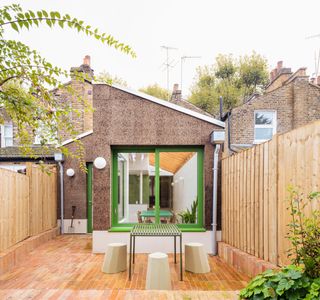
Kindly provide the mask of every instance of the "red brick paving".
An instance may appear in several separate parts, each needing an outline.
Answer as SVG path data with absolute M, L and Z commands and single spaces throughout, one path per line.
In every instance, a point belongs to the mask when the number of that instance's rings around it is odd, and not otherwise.
M 195 274 L 184 271 L 184 282 L 179 281 L 179 264 L 173 264 L 173 256 L 169 254 L 169 262 L 171 270 L 171 276 L 173 291 L 144 291 L 147 261 L 147 254 L 137 254 L 132 281 L 128 281 L 128 273 L 124 272 L 116 274 L 105 274 L 100 271 L 104 255 L 91 253 L 91 235 L 65 235 L 56 238 L 44 244 L 31 252 L 27 259 L 16 267 L 10 272 L 0 276 L 0 299 L 111 299 L 162 299 L 237 299 L 237 291 L 245 286 L 248 278 L 226 264 L 218 257 L 210 257 L 209 261 L 211 268 L 211 272 L 206 274 Z

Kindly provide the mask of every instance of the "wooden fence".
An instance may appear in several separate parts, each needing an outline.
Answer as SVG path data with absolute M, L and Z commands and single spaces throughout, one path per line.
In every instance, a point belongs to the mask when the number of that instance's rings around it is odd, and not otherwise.
M 51 174 L 44 173 L 37 165 L 27 164 L 27 175 L 20 174 L 10 170 L 0 169 L 0 252 L 15 244 L 31 236 L 38 234 L 47 230 L 53 228 L 57 225 L 57 176 L 55 167 L 51 167 Z
M 286 238 L 287 230 L 287 225 L 290 221 L 290 215 L 287 210 L 288 204 L 288 188 L 291 184 L 305 194 L 315 191 L 320 191 L 320 123 L 319 121 L 281 135 L 276 135 L 272 140 L 226 158 L 222 159 L 222 231 L 223 241 L 248 253 L 275 264 L 282 265 L 288 263 L 287 254 L 290 244 Z M 307 215 L 314 209 L 319 209 L 319 202 L 312 202 L 306 208 Z

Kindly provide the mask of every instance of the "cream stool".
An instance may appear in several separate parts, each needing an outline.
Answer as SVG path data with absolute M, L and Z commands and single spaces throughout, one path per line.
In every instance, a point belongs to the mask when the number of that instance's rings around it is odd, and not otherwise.
M 185 244 L 185 270 L 188 271 L 195 273 L 206 273 L 210 272 L 210 268 L 207 255 L 204 250 L 203 244 L 199 243 L 189 243 Z
M 148 262 L 146 282 L 146 290 L 172 290 L 171 283 L 171 279 L 168 259 L 168 255 L 160 252 L 149 254 L 148 258 Z
M 104 260 L 102 268 L 102 272 L 107 273 L 116 273 L 124 271 L 127 269 L 127 245 L 123 243 L 111 243 L 110 245 L 109 243 L 104 258 Z

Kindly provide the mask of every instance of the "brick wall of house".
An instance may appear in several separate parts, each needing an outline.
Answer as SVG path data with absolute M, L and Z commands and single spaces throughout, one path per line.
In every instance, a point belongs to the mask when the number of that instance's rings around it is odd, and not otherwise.
M 258 97 L 232 110 L 230 122 L 231 132 L 231 144 L 253 144 L 254 140 L 254 110 L 277 110 L 277 133 L 285 132 L 291 130 L 293 125 L 293 97 L 292 95 L 293 91 L 291 85 L 288 85 L 277 89 L 267 94 Z
M 233 109 L 232 112 L 230 121 L 231 125 L 231 144 L 253 144 L 254 140 L 254 110 L 275 110 L 277 113 L 277 133 L 283 133 L 306 124 L 315 120 L 320 119 L 320 87 L 309 82 L 308 77 L 303 75 L 295 77 L 289 82 L 263 95 L 259 96 L 240 106 Z
M 88 108 L 91 107 L 92 109 L 92 95 L 93 91 L 92 84 L 87 81 L 83 82 L 73 79 L 67 84 L 67 88 L 60 89 L 55 91 L 55 95 L 60 103 L 60 108 L 71 106 L 74 111 L 69 115 L 70 120 L 73 125 L 73 129 L 79 134 L 93 129 L 93 110 Z M 70 138 L 70 133 L 61 129 L 59 135 L 63 141 Z M 71 96 L 68 88 L 71 88 L 75 94 L 74 96 Z
M 93 134 L 82 139 L 86 150 L 85 156 L 86 162 L 92 162 L 96 157 L 101 156 L 107 160 L 107 167 L 101 171 L 94 168 L 93 179 L 93 224 L 94 230 L 105 230 L 110 227 L 111 189 L 111 147 L 118 145 L 150 145 L 154 146 L 161 145 L 204 145 L 204 161 L 205 197 L 204 201 L 205 223 L 207 228 L 211 228 L 212 196 L 212 162 L 214 149 L 210 141 L 210 133 L 215 129 L 221 128 L 209 123 L 150 101 L 109 86 L 101 84 L 93 86 L 93 99 L 94 113 Z M 78 209 L 75 218 L 86 218 L 86 175 L 79 170 L 77 160 L 69 159 L 64 163 L 66 169 L 70 167 L 75 170 L 76 176 L 65 179 L 65 218 L 71 218 L 71 205 L 76 205 Z M 75 144 L 69 144 L 70 149 L 74 150 Z

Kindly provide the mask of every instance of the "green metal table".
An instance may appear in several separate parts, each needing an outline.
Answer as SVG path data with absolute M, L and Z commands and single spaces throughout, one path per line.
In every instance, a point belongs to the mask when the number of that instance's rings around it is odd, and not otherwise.
M 154 210 L 146 210 L 141 212 L 141 217 L 148 218 L 157 216 L 156 215 L 156 211 Z M 160 219 L 161 217 L 164 218 L 170 218 L 174 215 L 173 214 L 171 211 L 165 210 L 160 210 L 159 213 Z
M 180 280 L 183 281 L 182 262 L 182 233 L 178 226 L 174 224 L 148 224 L 142 223 L 144 224 L 138 224 L 134 225 L 130 233 L 130 240 L 129 263 L 129 280 L 131 280 L 132 274 L 131 275 L 132 266 L 135 262 L 135 241 L 136 237 L 140 236 L 149 237 L 156 237 L 154 236 L 163 237 L 174 237 L 174 263 L 176 263 L 176 238 L 179 237 L 180 239 Z

